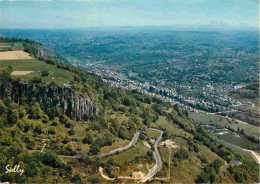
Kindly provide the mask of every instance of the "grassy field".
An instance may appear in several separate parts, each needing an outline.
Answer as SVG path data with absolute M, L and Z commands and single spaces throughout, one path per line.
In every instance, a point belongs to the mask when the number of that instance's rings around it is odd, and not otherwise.
M 160 133 L 160 132 L 153 130 L 149 130 L 148 129 L 147 134 L 150 139 L 157 139 L 159 137 Z
M 7 42 L 3 43 L 0 43 L 0 52 L 15 50 L 24 50 L 23 42 Z
M 259 137 L 260 135 L 260 127 L 255 126 L 250 124 L 238 124 L 234 122 L 236 121 L 229 121 L 226 119 L 222 117 L 212 114 L 207 114 L 205 115 L 191 115 L 191 116 L 195 121 L 196 123 L 201 124 L 208 124 L 222 126 L 222 127 L 227 126 L 232 128 L 236 130 L 238 129 L 239 126 L 240 130 L 243 129 L 244 129 L 245 133 L 248 135 Z
M 0 43 L 0 52 L 8 51 L 12 50 L 11 45 L 12 44 L 6 43 Z
M 138 141 L 136 145 L 132 148 L 126 151 L 119 153 L 121 154 L 117 154 L 107 157 L 106 159 L 108 160 L 109 158 L 113 158 L 116 163 L 120 165 L 122 165 L 126 162 L 130 162 L 131 161 L 135 158 L 139 156 L 145 156 L 150 149 L 145 147 L 141 141 Z
M 3 45 L 0 45 L 0 52 L 11 51 L 12 50 L 11 47 Z
M 103 158 L 105 162 L 109 160 L 110 159 L 112 159 L 118 167 L 117 168 L 115 172 L 114 170 L 114 174 L 118 176 L 132 176 L 132 172 L 136 172 L 140 171 L 146 174 L 148 173 L 148 169 L 152 167 L 155 163 L 154 158 L 151 163 L 148 163 L 145 159 L 141 158 L 140 159 L 141 156 L 145 156 L 150 149 L 145 147 L 142 142 L 142 141 L 139 140 L 136 145 L 132 148 L 126 151 L 122 152 L 121 153 L 109 156 L 110 157 Z M 138 157 L 140 157 L 138 161 L 133 161 Z
M 233 123 L 232 128 L 238 129 L 239 126 L 240 130 L 243 129 L 244 129 L 246 134 L 252 136 L 260 137 L 260 127 L 255 126 L 250 124 L 234 124 Z
M 81 150 L 80 154 L 85 155 L 89 152 L 90 148 L 89 144 L 80 143 Z
M 11 45 L 13 50 L 24 50 L 23 42 L 14 42 L 13 44 L 9 44 Z
M 212 163 L 214 160 L 219 159 L 223 161 L 224 163 L 224 160 L 217 155 L 217 154 L 213 152 L 207 147 L 203 145 L 199 145 L 199 148 L 200 152 L 199 150 L 198 156 L 202 157 L 203 158 L 207 158 L 207 162 L 210 163 Z
M 250 124 L 239 124 L 234 121 L 231 121 L 219 116 L 211 114 L 206 114 L 208 115 L 191 115 L 195 122 L 199 124 L 216 126 L 224 128 L 225 127 L 229 127 L 235 130 L 242 129 L 244 129 L 245 134 L 252 136 L 259 137 L 260 135 L 260 127 L 255 126 Z M 229 131 L 229 133 L 221 135 L 214 134 L 215 136 L 224 141 L 228 143 L 236 145 L 241 147 L 245 149 L 249 149 L 253 147 L 256 148 L 258 147 L 258 144 L 250 141 L 244 136 L 242 135 L 234 135 L 236 134 Z
M 193 135 L 187 132 L 182 129 L 180 129 L 177 125 L 170 122 L 166 119 L 167 118 L 163 116 L 159 116 L 158 122 L 157 120 L 153 125 L 152 123 L 152 127 L 158 128 L 163 127 L 161 128 L 166 128 L 168 131 L 177 136 L 182 136 L 193 137 Z
M 181 162 L 176 166 L 172 167 L 171 168 L 171 178 L 170 183 L 194 183 L 194 181 L 201 172 L 202 170 L 199 166 L 197 162 L 194 160 L 185 160 Z
M 163 164 L 162 168 L 157 174 L 157 176 L 162 177 L 168 177 L 170 176 L 169 169 L 169 165 L 170 167 L 169 163 L 170 149 L 171 149 L 173 148 L 169 148 L 164 146 L 160 146 L 159 149 L 160 154 L 162 159 Z M 170 157 L 170 161 L 172 158 L 172 157 Z M 170 155 L 172 156 L 172 154 Z
M 124 140 L 120 139 L 114 143 L 112 143 L 114 144 L 110 146 L 106 146 L 102 148 L 101 149 L 101 153 L 106 153 L 110 152 L 110 151 L 124 146 L 128 145 L 130 141 L 128 140 Z
M 230 126 L 231 124 L 231 123 L 235 123 L 235 121 L 231 121 L 231 122 L 230 124 L 229 121 L 228 122 L 225 118 L 212 114 L 198 115 L 194 114 L 196 115 L 190 115 L 195 121 L 196 123 L 203 124 L 211 124 L 225 126 Z
M 33 79 L 35 77 L 39 77 L 43 78 L 41 79 L 47 83 L 54 82 L 58 84 L 59 85 L 69 85 L 69 82 L 74 79 L 74 74 L 71 73 L 67 71 L 57 68 L 56 67 L 56 66 L 45 63 L 45 62 L 34 59 L 28 59 L 24 60 L 1 60 L 0 63 L 0 68 L 3 69 L 8 67 L 9 65 L 12 66 L 14 71 L 32 71 L 34 72 L 24 75 L 16 76 L 12 76 L 15 78 L 19 78 L 18 77 L 25 80 L 26 81 Z M 43 71 L 45 70 L 49 71 L 49 76 L 45 77 L 41 77 L 41 71 L 42 72 Z
M 194 183 L 194 181 L 197 177 L 197 175 L 201 173 L 202 169 L 208 164 L 213 162 L 214 160 L 219 159 L 224 162 L 224 160 L 217 155 L 204 145 L 198 144 L 199 150 L 199 152 L 189 152 L 189 159 L 181 161 L 182 162 L 177 161 L 176 166 L 173 162 L 171 165 L 171 169 L 170 174 L 171 172 L 171 178 L 170 183 Z M 188 145 L 187 141 L 179 137 L 174 139 L 174 143 L 175 141 L 179 147 L 180 148 L 172 149 L 172 156 L 170 157 L 174 158 L 174 154 L 182 147 L 183 149 L 187 149 Z M 203 163 L 200 159 L 201 158 L 206 158 L 207 162 L 207 164 Z
M 236 145 L 245 149 L 251 149 L 253 147 L 258 147 L 258 144 L 256 143 L 254 143 L 250 141 L 242 135 L 239 136 L 239 137 L 234 134 L 236 133 L 229 133 L 227 134 L 221 135 L 217 135 L 217 137 L 226 142 Z
M 252 114 L 247 114 L 239 112 L 231 112 L 233 113 L 228 113 L 228 116 L 232 118 L 244 121 L 249 123 L 253 125 L 258 125 L 259 121 L 259 117 Z
M 78 138 L 76 139 L 81 139 L 85 138 L 86 134 L 86 130 L 85 130 L 87 126 L 86 127 L 86 123 L 79 122 L 75 121 L 74 123 L 74 127 L 73 130 L 75 131 L 75 135 L 72 137 Z
M 255 162 L 255 161 L 249 152 L 245 151 L 241 148 L 233 144 L 227 142 L 223 142 L 224 145 L 239 153 L 245 158 L 250 161 Z

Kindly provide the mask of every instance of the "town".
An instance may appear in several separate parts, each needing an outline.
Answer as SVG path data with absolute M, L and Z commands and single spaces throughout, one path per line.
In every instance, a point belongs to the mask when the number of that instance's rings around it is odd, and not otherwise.
M 174 82 L 175 88 L 159 87 L 155 86 L 149 82 L 144 82 L 144 83 L 132 80 L 123 74 L 107 69 L 103 69 L 104 65 L 103 67 L 100 63 L 97 67 L 93 67 L 94 64 L 91 64 L 92 68 L 88 68 L 89 64 L 85 64 L 84 68 L 94 73 L 103 79 L 102 80 L 112 86 L 118 87 L 123 89 L 132 90 L 136 90 L 151 96 L 155 96 L 159 98 L 165 102 L 169 102 L 173 104 L 178 104 L 179 107 L 193 113 L 212 112 L 234 111 L 233 107 L 241 104 L 242 103 L 228 96 L 228 92 L 244 87 L 242 85 L 238 85 L 215 83 L 213 81 L 204 87 L 191 86 Z M 190 96 L 187 92 L 198 92 L 202 93 L 204 98 L 194 97 Z M 79 67 L 83 67 L 78 65 L 77 65 Z

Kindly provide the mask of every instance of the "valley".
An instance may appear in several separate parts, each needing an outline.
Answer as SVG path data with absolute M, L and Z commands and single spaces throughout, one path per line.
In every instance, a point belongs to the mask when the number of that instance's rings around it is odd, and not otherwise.
M 74 182 L 107 183 L 111 181 L 131 183 L 135 181 L 156 183 L 158 181 L 176 182 L 180 183 L 205 182 L 226 182 L 257 181 L 258 164 L 248 151 L 241 150 L 228 145 L 210 134 L 205 125 L 216 126 L 212 133 L 217 135 L 226 128 L 241 133 L 238 129 L 243 127 L 244 136 L 253 135 L 258 138 L 257 130 L 250 127 L 255 125 L 242 123 L 241 127 L 236 121 L 221 118 L 221 114 L 211 114 L 202 110 L 193 110 L 183 106 L 170 103 L 156 95 L 150 94 L 152 90 L 157 91 L 149 86 L 147 92 L 134 88 L 125 88 L 121 86 L 112 85 L 104 78 L 99 78 L 97 74 L 88 72 L 81 67 L 58 62 L 50 56 L 40 43 L 27 40 L 10 40 L 2 38 L 1 44 L 15 45 L 16 41 L 23 44 L 18 47 L 30 55 L 30 59 L 12 57 L 10 61 L 5 58 L 0 59 L 1 74 L 0 111 L 1 115 L 0 122 L 2 165 L 11 161 L 21 164 L 25 169 L 25 175 L 18 178 L 14 175 L 6 174 L 0 174 L 1 181 L 20 182 L 28 181 L 28 176 L 32 182 Z M 233 160 L 237 160 L 243 164 L 239 166 L 232 166 Z M 242 178 L 235 177 L 241 172 L 246 173 Z M 15 47 L 8 46 L 9 50 L 17 51 Z M 221 169 L 226 167 L 227 162 L 229 167 L 219 174 Z M 244 147 L 244 149 L 254 149 L 251 147 Z M 247 146 L 247 142 L 239 143 Z M 201 116 L 208 116 L 204 120 Z M 30 171 L 33 166 L 35 172 Z M 14 150 L 14 154 L 9 154 Z M 210 172 L 206 171 L 210 168 Z

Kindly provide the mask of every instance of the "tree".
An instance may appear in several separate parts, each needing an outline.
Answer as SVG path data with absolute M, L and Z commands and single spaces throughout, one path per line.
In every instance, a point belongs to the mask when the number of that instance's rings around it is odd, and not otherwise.
M 202 172 L 197 178 L 195 181 L 197 183 L 207 183 L 210 179 L 210 175 L 204 172 Z
M 43 128 L 40 124 L 36 124 L 35 129 L 34 127 L 34 132 L 40 134 L 43 132 Z
M 42 122 L 45 124 L 49 122 L 49 117 L 46 115 L 44 115 L 42 119 Z
M 12 68 L 9 66 L 7 69 L 3 70 L 2 71 L 0 75 L 0 83 L 2 83 L 11 82 L 12 80 L 11 76 Z
M 244 176 L 240 173 L 235 173 L 234 175 L 234 179 L 238 182 L 240 183 L 244 183 Z
M 46 150 L 44 154 L 43 152 L 41 159 L 42 157 L 42 162 L 49 165 L 54 166 L 56 165 L 56 162 L 58 158 L 58 156 L 55 152 L 51 150 L 47 150 L 47 152 Z
M 82 183 L 82 179 L 80 175 L 78 174 L 74 175 L 71 179 L 71 182 L 74 183 L 79 184 L 77 183 Z
M 24 107 L 25 106 L 20 106 L 19 110 L 19 114 L 20 118 L 24 118 L 22 117 L 26 116 L 26 111 Z
M 85 138 L 84 138 L 82 142 L 86 144 L 91 144 L 93 141 L 94 137 L 92 131 L 88 131 Z
M 131 104 L 131 99 L 129 97 L 125 97 L 123 100 L 123 105 L 128 106 L 132 105 Z
M 10 96 L 8 96 L 8 97 L 4 99 L 4 103 L 7 107 L 11 106 L 12 102 L 12 100 Z
M 7 68 L 7 72 L 10 73 L 14 72 L 13 71 L 13 67 L 9 65 Z
M 179 159 L 179 161 L 185 160 L 189 159 L 189 155 L 188 151 L 184 150 L 186 149 L 181 148 L 174 156 Z
M 107 126 L 107 121 L 103 118 L 101 118 L 99 122 L 100 124 L 103 128 L 107 129 L 108 125 Z
M 71 128 L 68 132 L 70 136 L 74 135 L 75 133 L 76 132 L 72 129 Z
M 74 76 L 74 81 L 78 82 L 79 84 L 81 80 L 80 77 L 76 76 Z
M 215 172 L 219 172 L 219 170 L 222 165 L 222 161 L 218 159 L 217 159 L 210 165 L 217 171 Z
M 121 127 L 118 133 L 118 137 L 123 139 L 127 139 L 128 138 L 127 133 L 127 129 L 122 126 Z
M 16 109 L 14 109 L 10 107 L 8 110 L 7 120 L 8 124 L 12 125 L 11 126 L 17 123 L 20 115 L 19 116 L 19 111 Z
M 89 119 L 89 114 L 88 113 L 84 113 L 83 115 L 83 119 L 84 121 L 88 121 Z
M 92 155 L 96 155 L 99 151 L 100 153 L 100 147 L 96 145 L 91 145 L 90 148 L 89 154 Z
M 37 102 L 36 102 L 30 107 L 29 112 L 29 118 L 35 119 L 39 119 L 42 118 L 43 114 L 42 109 L 41 111 L 40 104 Z
M 42 72 L 42 76 L 45 77 L 49 76 L 49 71 L 45 70 L 43 71 Z
M 5 104 L 1 102 L 3 101 L 0 100 L 0 117 L 2 117 L 5 113 L 6 115 L 7 110 L 8 110 Z
M 62 114 L 61 114 L 59 118 L 59 121 L 63 124 L 64 124 L 66 128 L 70 128 L 72 125 L 71 121 L 70 120 L 66 115 Z
M 53 127 L 49 127 L 48 130 L 48 134 L 51 134 L 52 135 L 56 134 L 56 129 Z
M 51 126 L 57 126 L 58 124 L 58 118 L 54 118 L 54 119 L 51 124 Z

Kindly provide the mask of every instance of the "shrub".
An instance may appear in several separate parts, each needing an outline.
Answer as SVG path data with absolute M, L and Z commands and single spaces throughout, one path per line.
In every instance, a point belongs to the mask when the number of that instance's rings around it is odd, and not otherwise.
M 46 115 L 44 115 L 42 119 L 42 122 L 45 123 L 45 124 L 49 122 L 49 117 Z
M 49 71 L 45 70 L 43 71 L 42 72 L 42 76 L 45 77 L 49 76 Z
M 70 136 L 75 134 L 75 131 L 72 129 L 71 128 L 68 132 Z
M 48 134 L 54 135 L 55 133 L 56 135 L 56 129 L 54 127 L 50 127 L 48 130 Z
M 181 148 L 174 156 L 180 161 L 189 159 L 189 155 L 188 151 L 184 150 L 186 149 Z
M 82 179 L 80 175 L 78 174 L 74 175 L 71 179 L 71 182 L 74 183 L 82 183 Z
M 43 132 L 43 129 L 41 125 L 39 124 L 37 124 L 34 129 L 34 132 L 40 134 Z

